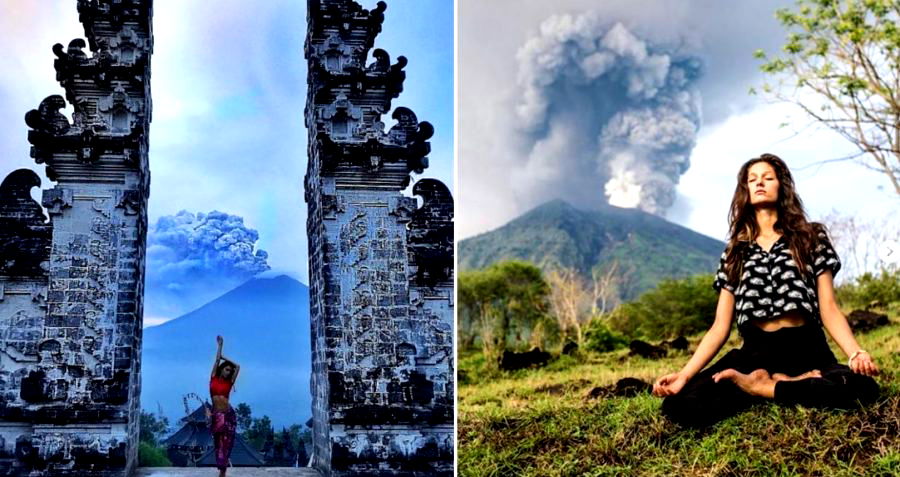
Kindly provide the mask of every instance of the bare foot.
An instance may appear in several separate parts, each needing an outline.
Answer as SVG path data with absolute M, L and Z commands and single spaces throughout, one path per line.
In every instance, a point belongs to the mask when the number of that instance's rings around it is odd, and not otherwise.
M 812 378 L 822 378 L 821 372 L 817 369 L 815 369 L 797 376 L 790 377 L 785 374 L 781 373 L 775 373 L 770 376 L 776 381 L 798 381 L 803 379 Z
M 776 382 L 765 369 L 757 369 L 748 374 L 744 374 L 732 369 L 727 369 L 713 375 L 714 381 L 718 383 L 723 379 L 729 379 L 745 392 L 752 395 L 757 396 L 772 398 L 774 397 L 774 386 Z

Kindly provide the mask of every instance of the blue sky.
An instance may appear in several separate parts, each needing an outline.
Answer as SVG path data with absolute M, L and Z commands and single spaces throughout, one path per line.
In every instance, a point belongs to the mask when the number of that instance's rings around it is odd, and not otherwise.
M 242 0 L 207 2 L 154 1 L 154 53 L 152 62 L 153 118 L 150 129 L 151 194 L 149 208 L 150 223 L 185 209 L 192 213 L 218 211 L 244 218 L 244 226 L 259 231 L 258 247 L 269 253 L 270 275 L 285 273 L 307 283 L 308 261 L 305 233 L 306 209 L 302 190 L 306 164 L 306 131 L 302 123 L 306 88 L 306 64 L 302 54 L 306 24 L 305 1 L 272 0 L 251 4 Z M 0 75 L 0 119 L 5 126 L 0 132 L 0 175 L 23 167 L 36 170 L 43 179 L 43 189 L 52 187 L 42 168 L 30 159 L 24 114 L 47 96 L 64 92 L 54 80 L 52 45 L 83 36 L 74 0 L 0 0 L 4 14 L 0 22 L 0 38 L 5 46 L 5 65 Z M 397 0 L 388 2 L 382 33 L 376 38 L 375 47 L 385 49 L 393 59 L 402 54 L 409 60 L 403 92 L 391 105 L 408 107 L 435 126 L 429 167 L 422 176 L 440 179 L 453 190 L 453 5 L 448 0 Z M 151 305 L 145 314 L 149 325 L 172 317 L 173 310 L 157 314 Z M 185 302 L 176 307 L 184 312 L 201 303 Z M 364 8 L 374 8 L 376 0 L 361 2 Z M 389 113 L 385 117 L 388 129 L 392 124 Z

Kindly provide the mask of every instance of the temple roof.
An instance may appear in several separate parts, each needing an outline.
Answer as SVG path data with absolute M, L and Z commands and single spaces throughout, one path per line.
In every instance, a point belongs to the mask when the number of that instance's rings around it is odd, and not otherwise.
M 200 406 L 180 421 L 186 424 L 174 434 L 162 442 L 167 446 L 192 447 L 206 448 L 206 451 L 197 463 L 198 466 L 215 465 L 213 437 L 208 425 L 208 421 L 205 414 L 204 407 Z M 264 457 L 243 439 L 237 432 L 231 456 L 231 463 L 235 466 L 266 466 Z
M 266 466 L 264 457 L 244 440 L 238 436 L 236 437 L 230 458 L 232 466 Z M 197 466 L 216 466 L 214 448 L 211 447 L 197 462 Z

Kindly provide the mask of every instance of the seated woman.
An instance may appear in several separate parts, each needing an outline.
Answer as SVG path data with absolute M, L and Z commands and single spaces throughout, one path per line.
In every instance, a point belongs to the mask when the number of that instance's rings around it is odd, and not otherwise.
M 879 371 L 869 354 L 860 348 L 834 298 L 833 278 L 841 266 L 823 225 L 809 222 L 786 164 L 777 156 L 764 154 L 745 163 L 740 170 L 729 217 L 730 239 L 722 255 L 713 286 L 719 293 L 715 322 L 702 339 L 691 359 L 680 371 L 660 377 L 654 384 L 653 394 L 665 397 L 661 411 L 672 421 L 691 427 L 707 426 L 739 412 L 756 403 L 771 401 L 785 405 L 799 404 L 808 407 L 853 408 L 870 403 L 879 396 L 879 387 L 873 378 Z M 700 371 L 713 358 L 728 339 L 735 313 L 743 347 L 731 350 L 708 369 Z M 848 358 L 847 365 L 839 364 L 828 345 L 822 329 L 822 325 Z
M 236 431 L 236 414 L 229 402 L 229 396 L 240 370 L 240 366 L 222 355 L 223 341 L 222 336 L 217 336 L 218 348 L 215 361 L 212 369 L 209 386 L 213 407 L 212 411 L 207 410 L 207 414 L 211 421 L 210 427 L 213 437 L 216 460 L 216 466 L 220 472 L 220 477 L 225 477 Z

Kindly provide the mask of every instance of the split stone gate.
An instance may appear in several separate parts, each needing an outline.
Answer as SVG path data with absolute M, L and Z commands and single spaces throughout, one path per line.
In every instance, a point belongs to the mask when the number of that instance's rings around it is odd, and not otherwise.
M 148 135 L 151 118 L 150 60 L 153 47 L 152 0 L 76 0 L 86 39 L 53 46 L 54 66 L 66 96 L 52 95 L 25 116 L 32 156 L 56 185 L 43 191 L 40 205 L 31 198 L 31 189 L 41 186 L 39 176 L 26 168 L 9 173 L 0 184 L 0 476 L 131 476 L 137 464 L 144 271 L 149 191 Z M 403 88 L 405 57 L 392 64 L 386 51 L 375 49 L 369 65 L 365 64 L 382 23 L 385 3 L 367 11 L 351 0 L 309 0 L 306 48 L 309 70 L 306 124 L 309 132 L 308 171 L 305 180 L 310 267 L 314 465 L 323 475 L 451 475 L 453 458 L 453 200 L 445 184 L 426 178 L 413 184 L 413 197 L 402 196 L 412 173 L 426 169 L 432 126 L 404 107 L 393 108 L 394 125 L 387 130 L 381 119 Z M 61 113 L 67 102 L 75 108 L 71 120 Z

